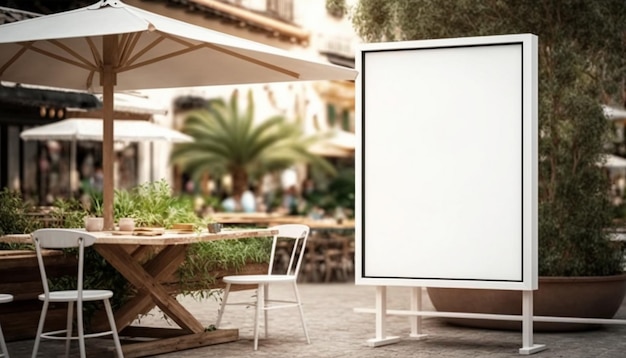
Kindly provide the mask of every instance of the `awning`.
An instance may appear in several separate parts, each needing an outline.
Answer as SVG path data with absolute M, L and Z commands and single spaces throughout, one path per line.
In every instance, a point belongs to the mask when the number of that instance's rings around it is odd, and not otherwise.
M 30 87 L 18 85 L 14 86 L 6 86 L 0 85 L 0 103 L 5 103 L 36 107 L 43 106 L 66 107 L 75 108 L 90 109 L 101 108 L 102 104 L 100 100 L 93 95 L 83 92 L 47 89 Z
M 310 35 L 309 31 L 295 25 L 252 11 L 240 6 L 232 5 L 222 1 L 210 0 L 181 0 L 180 2 L 188 6 L 190 11 L 202 11 L 208 13 L 212 13 L 225 18 L 235 19 L 239 22 L 243 22 L 254 28 L 288 40 L 306 45 L 309 41 Z
M 10 8 L 4 7 L 0 7 L 0 24 L 8 23 L 22 20 L 37 17 L 41 15 L 34 13 L 17 9 Z

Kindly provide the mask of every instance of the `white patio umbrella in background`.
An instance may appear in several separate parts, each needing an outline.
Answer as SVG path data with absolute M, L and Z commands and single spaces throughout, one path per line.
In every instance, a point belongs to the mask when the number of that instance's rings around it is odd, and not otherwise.
M 357 74 L 354 70 L 297 57 L 286 51 L 151 13 L 115 0 L 103 0 L 93 5 L 70 11 L 0 25 L 0 80 L 26 84 L 32 84 L 98 92 L 103 93 L 103 171 L 105 179 L 103 194 L 103 205 L 105 229 L 113 228 L 113 92 L 124 90 L 176 87 L 316 80 L 354 80 Z
M 309 150 L 313 153 L 324 156 L 333 157 L 353 157 L 355 152 L 356 142 L 356 138 L 354 133 L 338 129 L 330 131 L 328 137 L 321 140 L 310 147 Z
M 617 169 L 626 169 L 626 158 L 625 158 L 610 154 L 604 154 L 601 159 L 601 161 L 600 165 L 608 168 Z
M 25 130 L 19 136 L 25 140 L 80 140 L 103 141 L 103 122 L 101 119 L 83 118 L 71 118 L 63 120 Z M 162 141 L 175 142 L 187 142 L 194 141 L 192 137 L 178 131 L 143 120 L 124 120 L 120 119 L 114 121 L 114 140 L 126 142 Z
M 21 131 L 20 137 L 24 140 L 48 140 L 71 141 L 70 166 L 70 178 L 72 182 L 70 184 L 72 191 L 77 187 L 75 172 L 76 172 L 76 142 L 84 140 L 87 141 L 103 141 L 103 122 L 101 119 L 81 118 L 71 118 Z M 114 141 L 126 142 L 165 141 L 175 143 L 193 141 L 193 138 L 178 131 L 165 127 L 157 125 L 147 121 L 137 120 L 114 120 Z

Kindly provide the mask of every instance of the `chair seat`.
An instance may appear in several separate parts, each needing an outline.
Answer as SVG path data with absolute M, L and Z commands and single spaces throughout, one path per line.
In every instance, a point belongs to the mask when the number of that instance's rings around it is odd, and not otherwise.
M 9 294 L 0 294 L 0 303 L 5 303 L 13 301 L 13 296 Z
M 226 276 L 223 278 L 223 282 L 233 284 L 256 284 L 273 283 L 288 282 L 292 282 L 297 278 L 292 275 L 269 275 L 240 275 Z
M 78 300 L 78 294 L 76 290 L 68 290 L 64 291 L 58 291 L 50 292 L 50 302 L 67 302 L 74 301 L 74 302 Z M 83 301 L 93 301 L 107 299 L 113 297 L 113 292 L 109 290 L 83 290 Z M 41 294 L 38 296 L 39 300 L 45 300 L 45 294 Z

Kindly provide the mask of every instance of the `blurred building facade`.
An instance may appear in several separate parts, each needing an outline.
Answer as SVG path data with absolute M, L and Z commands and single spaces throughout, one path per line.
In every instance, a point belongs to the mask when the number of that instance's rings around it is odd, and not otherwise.
M 69 143 L 51 141 L 47 142 L 26 142 L 19 139 L 19 134 L 23 129 L 72 117 L 99 117 L 100 98 L 91 94 L 52 89 L 33 88 L 16 84 L 3 83 L 0 87 L 0 186 L 19 190 L 41 204 L 47 204 L 56 197 L 67 197 L 75 188 L 69 188 L 70 175 L 77 175 L 82 182 L 96 171 L 101 157 L 101 143 L 79 143 L 77 173 L 69 173 Z M 327 7 L 325 1 L 308 0 L 126 0 L 125 3 L 173 18 L 287 50 L 303 56 L 354 68 L 354 49 L 358 40 L 347 18 Z M 137 98 L 156 105 L 135 105 L 126 106 L 116 99 L 116 118 L 151 120 L 158 124 L 179 129 L 185 114 L 184 109 L 179 106 L 181 98 L 228 98 L 235 88 L 241 93 L 253 90 L 255 105 L 255 121 L 279 114 L 301 121 L 309 133 L 336 128 L 349 133 L 354 131 L 354 84 L 350 82 L 303 82 L 147 90 L 134 93 Z M 117 144 L 116 187 L 130 187 L 144 182 L 164 179 L 181 189 L 180 174 L 168 163 L 172 144 L 166 143 Z M 0 8 L 0 23 L 18 21 L 39 15 L 36 11 L 45 7 L 46 0 L 34 4 L 13 1 L 14 9 Z M 67 7 L 85 6 L 95 1 L 68 1 L 55 1 L 52 10 L 61 11 L 62 2 Z M 27 92 L 30 97 L 16 104 L 17 91 Z M 38 95 L 42 92 L 48 93 L 42 101 Z M 246 106 L 245 98 L 241 98 L 240 107 Z
M 354 50 L 359 40 L 352 29 L 349 19 L 345 16 L 339 16 L 326 9 L 326 1 L 308 0 L 127 0 L 129 4 L 160 14 L 229 34 L 287 50 L 296 54 L 348 67 L 354 67 Z M 200 87 L 172 89 L 147 90 L 142 92 L 157 102 L 170 104 L 166 116 L 155 116 L 155 122 L 179 129 L 186 114 L 176 103 L 178 99 L 185 98 L 198 99 L 229 98 L 234 89 L 242 93 L 252 90 L 255 103 L 255 120 L 262 120 L 278 114 L 302 121 L 306 132 L 313 133 L 334 128 L 353 133 L 354 129 L 354 82 L 317 81 L 229 86 Z M 141 179 L 167 178 L 172 169 L 167 163 L 171 147 L 164 145 L 154 149 L 152 158 L 158 162 L 152 164 L 153 172 L 141 171 L 152 176 Z M 343 154 L 342 149 L 333 148 L 329 143 L 330 147 L 320 148 L 320 153 L 331 156 Z M 175 172 L 172 178 L 175 187 L 181 188 L 185 185 L 180 180 L 180 173 Z M 305 178 L 306 174 L 303 168 L 295 168 L 300 184 Z M 246 108 L 246 98 L 240 95 L 240 108 Z M 145 166 L 149 162 L 141 161 Z

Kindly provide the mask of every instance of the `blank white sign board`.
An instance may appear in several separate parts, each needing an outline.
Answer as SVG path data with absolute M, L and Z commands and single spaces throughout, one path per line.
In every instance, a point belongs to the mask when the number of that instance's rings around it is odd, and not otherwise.
M 537 179 L 537 41 L 533 34 L 367 44 L 361 45 L 357 55 L 358 78 L 356 111 L 358 144 L 356 153 L 357 197 L 356 208 L 357 230 L 357 284 L 489 288 L 529 290 L 537 288 Z

